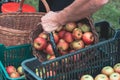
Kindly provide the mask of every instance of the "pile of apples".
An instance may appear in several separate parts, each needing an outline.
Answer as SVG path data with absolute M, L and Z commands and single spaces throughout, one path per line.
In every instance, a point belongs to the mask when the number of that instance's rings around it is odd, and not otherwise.
M 106 66 L 102 68 L 101 73 L 95 76 L 95 78 L 94 78 L 90 75 L 88 74 L 84 75 L 79 79 L 82 80 L 120 80 L 120 63 L 115 64 L 112 68 L 111 66 Z
M 58 51 L 60 55 L 64 55 L 77 50 L 84 48 L 93 44 L 94 43 L 94 39 L 95 39 L 93 34 L 91 30 L 89 25 L 81 22 L 78 23 L 74 22 L 69 22 L 71 23 L 67 23 L 66 25 L 60 27 L 55 31 L 52 32 L 53 34 L 54 41 L 56 45 Z M 47 57 L 48 60 L 50 60 L 52 56 L 52 59 L 55 58 L 54 53 L 52 46 L 51 42 L 50 44 L 50 39 L 48 34 L 44 32 L 41 32 L 38 36 L 38 37 L 34 39 L 33 45 L 35 49 L 44 51 L 46 53 L 50 56 Z
M 15 66 L 9 65 L 11 66 L 7 66 L 6 69 L 7 72 L 11 78 L 17 78 L 21 77 L 24 73 L 23 74 L 22 66 L 20 66 L 17 68 L 13 67 Z

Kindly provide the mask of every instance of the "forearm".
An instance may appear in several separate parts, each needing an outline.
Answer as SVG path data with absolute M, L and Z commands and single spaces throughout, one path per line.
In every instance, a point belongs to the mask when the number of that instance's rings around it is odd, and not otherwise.
M 60 18 L 65 19 L 60 22 L 62 25 L 63 25 L 68 22 L 72 21 L 76 21 L 86 17 L 87 16 L 91 15 L 92 14 L 102 7 L 102 6 L 108 2 L 108 0 L 75 0 L 74 2 L 63 10 L 58 13 L 58 16 L 60 15 L 59 14 L 63 16 L 61 18 L 61 16 L 57 18 L 59 19 L 57 20 L 59 20 Z

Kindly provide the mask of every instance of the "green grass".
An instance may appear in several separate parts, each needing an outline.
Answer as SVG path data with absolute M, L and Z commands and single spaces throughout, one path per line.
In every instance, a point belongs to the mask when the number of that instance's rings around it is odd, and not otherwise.
M 93 14 L 94 22 L 99 22 L 97 21 L 105 20 L 109 22 L 112 26 L 112 27 L 116 29 L 120 28 L 119 20 L 120 16 L 120 0 L 110 0 L 108 4 L 107 4 L 95 13 Z M 33 0 L 35 1 L 31 0 L 25 0 L 25 2 L 30 4 L 34 6 L 35 6 L 35 7 L 38 11 L 38 0 Z
M 120 4 L 119 6 L 120 0 L 110 0 L 110 2 L 103 7 L 95 13 L 94 12 L 93 17 L 95 22 L 99 21 L 104 20 L 108 21 L 112 26 L 112 27 L 116 29 L 120 29 L 119 18 L 120 20 Z

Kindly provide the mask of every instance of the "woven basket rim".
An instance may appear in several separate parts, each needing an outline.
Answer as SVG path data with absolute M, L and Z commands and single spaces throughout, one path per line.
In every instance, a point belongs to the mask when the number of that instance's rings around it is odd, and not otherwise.
M 36 16 L 45 15 L 45 12 L 9 12 L 7 13 L 2 13 L 1 12 L 0 17 L 7 16 L 12 16 L 10 15 L 15 16 L 34 16 L 38 15 Z

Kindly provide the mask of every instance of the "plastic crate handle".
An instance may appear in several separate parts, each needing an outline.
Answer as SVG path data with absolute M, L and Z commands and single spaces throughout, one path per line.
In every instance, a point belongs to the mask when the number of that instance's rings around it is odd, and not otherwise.
M 44 6 L 45 6 L 46 12 L 49 12 L 50 10 L 50 8 L 46 0 L 41 0 Z M 22 8 L 25 0 L 21 0 L 19 5 L 18 12 L 22 12 Z

